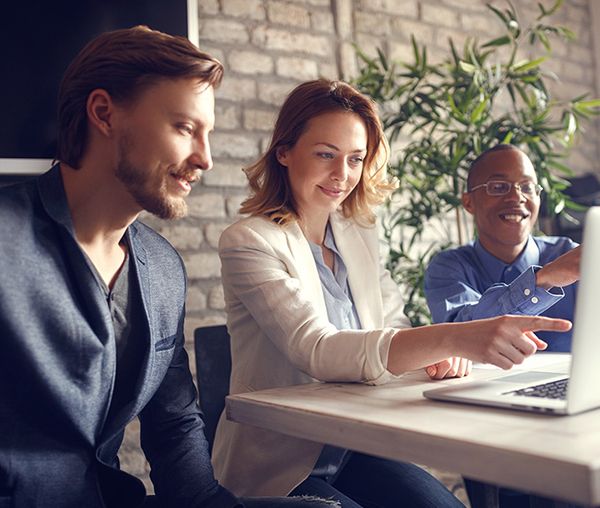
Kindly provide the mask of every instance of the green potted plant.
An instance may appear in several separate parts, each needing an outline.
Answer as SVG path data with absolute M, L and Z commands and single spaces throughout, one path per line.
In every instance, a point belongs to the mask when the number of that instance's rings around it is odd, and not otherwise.
M 572 39 L 574 35 L 567 28 L 550 24 L 548 18 L 560 8 L 563 0 L 558 0 L 548 9 L 539 3 L 539 14 L 531 26 L 522 26 L 511 3 L 505 10 L 488 4 L 488 8 L 500 21 L 504 31 L 499 37 L 485 41 L 469 38 L 460 53 L 450 39 L 448 59 L 438 64 L 428 62 L 427 49 L 412 38 L 414 60 L 409 63 L 389 62 L 380 49 L 374 59 L 357 49 L 362 64 L 359 75 L 354 81 L 357 87 L 379 103 L 385 130 L 392 144 L 403 137 L 411 140 L 403 149 L 399 158 L 390 164 L 389 172 L 399 180 L 400 185 L 386 209 L 383 220 L 385 238 L 389 245 L 388 269 L 406 291 L 406 313 L 416 327 L 431 321 L 422 289 L 424 272 L 431 257 L 441 249 L 462 244 L 475 234 L 459 203 L 469 165 L 481 152 L 499 143 L 512 143 L 526 150 L 535 166 L 544 192 L 543 212 L 549 215 L 560 214 L 579 207 L 563 193 L 569 184 L 565 178 L 574 174 L 564 160 L 582 123 L 598 113 L 600 101 L 581 96 L 565 101 L 554 100 L 548 90 L 547 81 L 557 77 L 543 70 L 542 64 L 551 57 L 552 37 Z M 535 56 L 524 59 L 517 57 L 525 50 Z M 435 231 L 435 238 L 425 238 L 424 233 Z

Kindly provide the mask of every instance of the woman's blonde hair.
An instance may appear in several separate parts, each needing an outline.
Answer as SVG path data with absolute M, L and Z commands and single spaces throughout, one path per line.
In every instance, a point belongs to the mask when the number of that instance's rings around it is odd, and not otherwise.
M 367 131 L 367 153 L 364 160 L 363 171 L 358 184 L 341 205 L 343 215 L 362 224 L 372 224 L 375 219 L 374 207 L 383 202 L 397 184 L 386 179 L 385 169 L 389 158 L 389 147 L 378 116 L 376 103 L 344 82 L 320 79 L 299 84 L 287 97 L 279 113 L 269 147 L 259 160 L 244 170 L 250 182 L 251 195 L 242 204 L 240 212 L 253 215 L 264 215 L 281 224 L 298 218 L 298 211 L 293 198 L 286 167 L 280 164 L 277 158 L 277 150 L 281 147 L 292 148 L 306 129 L 309 120 L 323 114 L 338 111 L 356 113 L 363 121 Z

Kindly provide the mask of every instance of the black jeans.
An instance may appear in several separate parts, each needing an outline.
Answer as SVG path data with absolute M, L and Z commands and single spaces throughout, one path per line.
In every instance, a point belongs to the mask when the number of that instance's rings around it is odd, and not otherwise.
M 464 478 L 465 486 L 472 508 L 584 508 L 579 505 L 554 500 L 527 493 L 501 488 L 495 485 Z
M 441 482 L 416 465 L 374 457 L 356 452 L 352 452 L 350 457 L 331 484 L 321 478 L 309 477 L 291 492 L 289 496 L 310 495 L 338 501 L 342 508 L 397 508 L 401 507 L 412 508 L 428 508 L 465 507 Z
M 333 501 L 323 499 L 313 496 L 300 496 L 298 497 L 253 497 L 239 498 L 240 504 L 239 506 L 245 508 L 339 508 L 339 504 Z M 147 496 L 146 501 L 143 508 L 163 508 L 154 496 Z

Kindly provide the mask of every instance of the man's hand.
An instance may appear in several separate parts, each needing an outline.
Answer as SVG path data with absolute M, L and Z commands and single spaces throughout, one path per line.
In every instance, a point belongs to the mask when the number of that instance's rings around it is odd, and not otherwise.
M 456 357 L 452 357 L 424 368 L 430 379 L 439 379 L 456 377 L 459 378 L 469 375 L 472 369 L 472 361 L 465 358 Z
M 536 285 L 545 289 L 567 286 L 579 280 L 580 270 L 581 246 L 579 246 L 562 255 L 539 270 L 536 274 Z

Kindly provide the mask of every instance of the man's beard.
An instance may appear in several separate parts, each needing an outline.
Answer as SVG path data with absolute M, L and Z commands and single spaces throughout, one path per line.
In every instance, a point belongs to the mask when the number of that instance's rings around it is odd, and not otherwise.
M 170 196 L 168 192 L 167 181 L 170 175 L 166 172 L 158 182 L 154 182 L 147 170 L 134 166 L 129 159 L 129 149 L 133 144 L 128 136 L 124 136 L 119 143 L 119 159 L 115 175 L 125 186 L 128 191 L 140 207 L 162 219 L 178 219 L 187 215 L 188 208 L 184 198 Z

